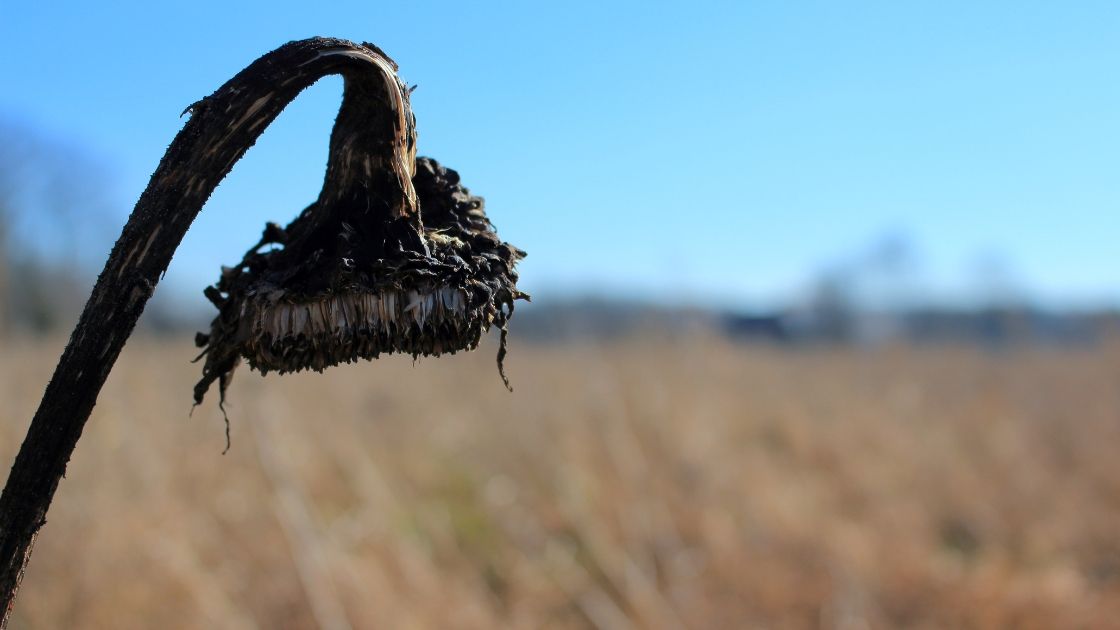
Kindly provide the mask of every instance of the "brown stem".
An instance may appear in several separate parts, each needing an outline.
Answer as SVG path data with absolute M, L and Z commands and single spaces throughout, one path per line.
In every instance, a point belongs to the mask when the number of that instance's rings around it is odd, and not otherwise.
M 213 190 L 283 108 L 305 88 L 327 74 L 343 74 L 346 84 L 343 113 L 356 106 L 355 99 L 379 96 L 381 117 L 391 118 L 392 132 L 402 148 L 391 155 L 398 168 L 411 170 L 415 144 L 412 118 L 405 89 L 402 102 L 392 102 L 393 96 L 402 92 L 394 63 L 375 46 L 334 39 L 316 38 L 289 43 L 257 60 L 208 97 L 188 108 L 192 115 L 169 148 L 130 217 L 114 247 L 45 392 L 0 498 L 0 628 L 5 628 L 38 531 L 44 525 L 48 507 L 105 380 L 176 248 Z M 359 142 L 370 142 L 368 130 L 355 125 L 340 130 L 341 116 L 332 138 L 332 147 L 346 145 L 344 136 L 352 131 Z M 417 214 L 407 205 L 389 209 L 403 217 Z

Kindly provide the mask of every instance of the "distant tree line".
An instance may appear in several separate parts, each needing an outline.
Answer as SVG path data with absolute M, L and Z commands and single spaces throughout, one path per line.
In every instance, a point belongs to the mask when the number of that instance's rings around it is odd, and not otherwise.
M 50 333 L 71 325 L 93 280 L 91 269 L 96 258 L 108 251 L 112 233 L 110 205 L 104 170 L 99 163 L 74 145 L 47 137 L 30 126 L 10 117 L 0 117 L 0 223 L 0 334 Z
M 1106 309 L 1092 312 L 1053 311 L 1030 306 L 1004 259 L 986 255 L 975 268 L 972 307 L 951 308 L 930 301 L 922 286 L 917 249 L 904 233 L 890 233 L 821 269 L 800 300 L 770 311 L 746 313 L 691 306 L 668 306 L 607 297 L 556 299 L 540 296 L 540 303 L 520 307 L 516 327 L 521 338 L 543 340 L 603 340 L 635 335 L 715 333 L 737 339 L 779 344 L 860 344 L 902 340 L 920 343 L 964 342 L 993 346 L 1022 342 L 1084 343 L 1120 333 L 1120 314 Z M 118 232 L 125 212 L 113 209 L 108 176 L 100 161 L 70 142 L 51 138 L 18 120 L 0 113 L 0 335 L 68 333 Z M 208 306 L 199 299 L 197 312 L 183 306 L 178 296 L 157 293 L 140 323 L 143 331 L 181 333 L 206 321 Z

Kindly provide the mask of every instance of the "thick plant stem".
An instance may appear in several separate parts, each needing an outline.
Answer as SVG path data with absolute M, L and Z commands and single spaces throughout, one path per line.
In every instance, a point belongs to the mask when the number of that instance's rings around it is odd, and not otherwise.
M 327 74 L 343 74 L 345 81 L 344 110 L 347 99 L 376 97 L 378 90 L 369 87 L 399 84 L 395 64 L 375 46 L 334 39 L 314 38 L 289 43 L 257 60 L 212 94 L 188 108 L 191 118 L 172 143 L 139 200 L 112 251 L 45 392 L 0 498 L 0 628 L 6 627 L 37 534 L 46 521 L 48 507 L 107 376 L 186 231 L 214 189 L 281 110 L 305 88 Z M 401 134 L 411 131 L 411 113 L 406 103 L 395 124 Z M 362 128 L 340 129 L 341 116 L 334 134 L 363 133 Z

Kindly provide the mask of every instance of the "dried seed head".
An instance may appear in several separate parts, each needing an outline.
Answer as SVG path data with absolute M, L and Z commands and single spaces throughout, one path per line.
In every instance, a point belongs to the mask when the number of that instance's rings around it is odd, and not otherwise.
M 197 403 L 216 379 L 223 394 L 241 357 L 259 372 L 315 370 L 361 358 L 372 359 L 383 353 L 437 355 L 476 348 L 483 333 L 495 325 L 503 331 L 498 357 L 499 372 L 505 351 L 505 330 L 516 299 L 528 298 L 516 289 L 515 264 L 525 253 L 500 240 L 486 217 L 483 200 L 460 185 L 458 174 L 427 158 L 416 158 L 415 123 L 406 87 L 395 74 L 396 66 L 377 47 L 347 45 L 318 55 L 342 55 L 364 62 L 346 71 L 343 99 L 331 138 L 326 177 L 318 200 L 285 228 L 269 223 L 259 243 L 234 267 L 223 268 L 219 281 L 205 293 L 220 310 L 208 333 L 196 337 L 206 359 L 202 378 L 194 389 Z
M 421 250 L 401 249 L 392 257 L 368 258 L 361 225 L 340 221 L 332 225 L 333 247 L 307 248 L 306 242 L 324 243 L 321 239 L 298 240 L 302 216 L 285 229 L 270 223 L 260 243 L 247 253 L 239 266 L 223 269 L 221 280 L 206 292 L 220 310 L 208 333 L 196 337 L 206 357 L 202 379 L 195 388 L 195 400 L 200 403 L 210 384 L 221 379 L 222 390 L 242 357 L 260 373 L 324 369 L 339 363 L 375 358 L 383 353 L 436 355 L 474 349 L 491 325 L 503 330 L 500 367 L 505 345 L 504 332 L 516 298 L 529 298 L 517 290 L 515 264 L 525 253 L 498 239 L 483 210 L 483 201 L 458 183 L 458 174 L 428 158 L 418 159 L 415 185 L 426 222 L 420 238 Z M 264 251 L 271 243 L 282 247 Z
M 477 348 L 482 335 L 494 325 L 502 331 L 498 370 L 505 353 L 505 330 L 516 300 L 529 297 L 517 290 L 515 264 L 525 253 L 499 240 L 484 212 L 484 202 L 459 184 L 458 174 L 428 158 L 419 158 L 413 184 L 425 220 L 418 231 L 400 220 L 373 226 L 361 221 L 369 215 L 350 213 L 316 225 L 314 234 L 309 233 L 309 213 L 321 210 L 313 205 L 285 229 L 270 223 L 261 240 L 236 267 L 224 268 L 219 282 L 206 293 L 220 309 L 208 335 L 200 334 L 196 340 L 206 358 L 201 381 L 195 386 L 195 400 L 200 403 L 210 384 L 219 379 L 222 394 L 241 357 L 260 373 L 320 370 L 339 363 L 376 358 L 384 352 L 434 356 Z

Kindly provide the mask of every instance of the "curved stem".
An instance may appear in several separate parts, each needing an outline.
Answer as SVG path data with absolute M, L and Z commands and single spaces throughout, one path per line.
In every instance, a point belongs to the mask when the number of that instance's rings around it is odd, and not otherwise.
M 391 138 L 378 137 L 405 193 L 405 202 L 396 210 L 400 216 L 416 215 L 415 192 L 410 193 L 415 147 L 414 124 L 406 90 L 395 75 L 396 65 L 375 46 L 334 39 L 316 38 L 289 43 L 257 60 L 211 95 L 188 108 L 192 116 L 170 146 L 122 231 L 98 280 L 48 386 L 12 468 L 0 501 L 0 628 L 5 627 L 36 536 L 43 523 L 52 498 L 106 378 L 179 243 L 211 193 L 264 130 L 301 91 L 325 75 L 342 74 L 346 79 L 343 113 L 354 100 L 379 97 L 376 106 L 391 123 L 385 127 Z M 332 160 L 341 135 L 359 128 L 339 129 L 337 124 L 332 141 Z

